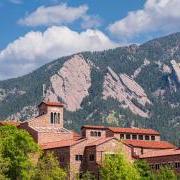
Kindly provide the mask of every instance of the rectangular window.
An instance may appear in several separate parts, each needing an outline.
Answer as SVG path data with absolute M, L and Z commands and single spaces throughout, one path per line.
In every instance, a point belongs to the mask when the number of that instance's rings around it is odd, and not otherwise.
M 130 134 L 126 134 L 126 139 L 130 139 Z
M 83 159 L 83 155 L 75 155 L 75 160 L 78 161 L 82 161 Z
M 150 139 L 149 135 L 146 135 L 145 138 L 145 140 L 149 140 Z
M 120 134 L 120 139 L 124 139 L 124 134 Z
M 160 165 L 159 164 L 155 164 L 155 168 L 157 171 L 160 167 Z
M 94 161 L 94 154 L 90 154 L 89 157 L 89 161 Z
M 176 162 L 175 164 L 175 168 L 178 168 L 176 169 L 180 168 L 180 162 Z
M 96 137 L 101 137 L 101 132 L 93 131 L 92 132 L 91 130 L 90 135 Z
M 154 141 L 155 140 L 155 136 L 151 136 L 151 140 Z
M 137 139 L 137 135 L 135 134 L 133 134 L 132 137 L 132 139 L 136 140 Z
M 143 140 L 143 135 L 139 135 L 138 138 L 139 140 Z
M 94 132 L 92 130 L 90 133 L 91 136 L 94 136 Z

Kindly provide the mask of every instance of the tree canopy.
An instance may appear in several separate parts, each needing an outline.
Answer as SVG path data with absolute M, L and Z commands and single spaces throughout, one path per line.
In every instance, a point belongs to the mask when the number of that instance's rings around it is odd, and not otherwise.
M 36 170 L 35 173 L 33 180 L 62 180 L 66 179 L 67 174 L 66 173 L 61 167 L 60 169 L 59 163 L 57 159 L 54 155 L 53 153 L 46 153 L 42 155 L 42 156 L 39 160 L 37 164 Z
M 128 180 L 132 179 L 135 180 L 139 180 L 140 178 L 139 172 L 137 170 L 133 163 L 129 161 L 128 160 L 123 153 L 124 152 L 119 152 L 119 153 L 111 155 L 105 155 L 105 158 L 101 169 L 101 173 L 102 179 L 107 180 L 112 180 L 119 179 Z
M 31 172 L 33 171 L 33 163 L 31 160 L 31 155 L 35 153 L 38 153 L 40 149 L 39 149 L 38 145 L 34 142 L 33 138 L 25 131 L 17 128 L 13 126 L 3 126 L 1 127 L 0 128 L 0 156 L 1 162 L 6 165 L 3 169 L 4 169 L 2 173 L 4 173 L 5 177 L 12 179 L 30 179 Z

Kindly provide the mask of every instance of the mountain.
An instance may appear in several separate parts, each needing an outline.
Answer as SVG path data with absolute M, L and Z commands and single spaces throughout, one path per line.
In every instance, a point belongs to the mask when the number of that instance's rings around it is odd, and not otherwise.
M 46 100 L 57 101 L 63 101 L 65 105 L 65 127 L 77 129 L 84 124 L 99 124 L 128 127 L 129 126 L 146 127 L 158 130 L 162 133 L 162 138 L 178 144 L 180 143 L 180 50 L 180 33 L 177 33 L 149 41 L 141 45 L 131 45 L 108 50 L 100 52 L 84 52 L 65 57 L 60 58 L 50 63 L 43 66 L 30 74 L 17 78 L 0 81 L 0 119 L 19 119 L 24 120 L 37 115 L 36 105 L 43 99 L 43 86 L 45 86 L 44 97 Z

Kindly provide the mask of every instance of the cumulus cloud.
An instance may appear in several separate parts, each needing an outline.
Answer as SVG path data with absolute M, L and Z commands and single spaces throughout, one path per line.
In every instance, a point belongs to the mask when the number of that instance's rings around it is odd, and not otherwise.
M 115 47 L 118 45 L 111 41 L 105 34 L 98 30 L 93 30 L 89 29 L 85 31 L 79 32 L 74 31 L 64 26 L 54 26 L 49 28 L 45 32 L 33 31 L 28 33 L 24 36 L 19 38 L 13 42 L 8 45 L 4 50 L 0 51 L 0 79 L 15 77 L 25 74 L 46 63 L 52 60 L 62 56 L 68 55 L 82 51 L 97 51 Z
M 82 5 L 78 7 L 70 7 L 66 5 L 68 4 L 59 4 L 61 5 L 47 6 L 49 7 L 42 6 L 38 8 L 33 12 L 27 15 L 26 17 L 19 20 L 18 23 L 22 25 L 31 26 L 39 26 L 43 25 L 46 26 L 55 25 L 59 25 L 71 23 L 75 21 L 76 20 L 81 19 L 83 24 L 89 24 L 88 27 L 89 28 L 93 26 L 96 26 L 98 22 L 98 18 L 92 17 L 88 15 L 87 16 L 88 6 L 86 5 Z
M 109 31 L 113 34 L 120 37 L 131 38 L 143 34 L 141 33 L 147 34 L 151 32 L 155 32 L 168 33 L 173 32 L 179 30 L 180 26 L 180 1 L 178 0 L 147 0 L 145 4 L 143 9 L 135 11 L 129 12 L 128 15 L 124 18 L 120 20 L 115 22 L 108 27 Z

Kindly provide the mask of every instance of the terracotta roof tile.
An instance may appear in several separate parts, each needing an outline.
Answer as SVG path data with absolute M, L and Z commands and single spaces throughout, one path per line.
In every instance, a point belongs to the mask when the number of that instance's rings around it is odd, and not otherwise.
M 152 129 L 136 128 L 129 128 L 113 127 L 98 126 L 92 125 L 85 125 L 81 127 L 81 129 L 85 128 L 90 129 L 101 129 L 105 130 L 108 129 L 115 133 L 125 133 L 144 134 L 159 135 L 160 135 L 160 133 Z
M 81 137 L 82 136 L 78 133 L 72 130 L 73 135 L 73 139 L 76 140 L 80 139 Z
M 64 147 L 68 147 L 79 143 L 87 139 L 81 139 L 77 140 L 71 139 L 69 140 L 64 140 L 52 142 L 46 143 L 39 145 L 43 148 L 42 149 L 46 150 L 49 149 L 59 148 Z
M 82 129 L 84 128 L 89 129 L 107 129 L 107 127 L 103 126 L 89 125 L 85 125 L 80 128 Z
M 0 124 L 1 126 L 10 125 L 18 127 L 20 124 L 20 122 L 14 121 L 1 121 Z
M 160 135 L 160 133 L 152 129 L 137 128 L 126 128 L 112 127 L 108 127 L 108 129 L 115 133 L 130 133 L 134 134 L 132 133 L 137 134 L 147 134 L 156 135 Z
M 44 101 L 42 102 L 37 106 L 39 106 L 44 103 L 45 104 L 48 106 L 56 106 L 63 107 L 64 105 L 64 104 L 59 102 L 55 102 L 45 101 L 47 102 Z
M 110 137 L 106 138 L 98 138 L 98 139 L 94 141 L 89 143 L 89 144 L 86 145 L 88 146 L 97 146 L 106 142 L 110 140 L 114 139 L 118 140 L 114 137 Z
M 148 158 L 162 156 L 167 156 L 176 155 L 180 155 L 180 149 L 167 149 L 165 150 L 151 151 L 139 156 L 139 158 Z
M 150 148 L 155 149 L 172 149 L 177 147 L 172 144 L 166 141 L 151 141 L 135 140 L 122 140 L 122 142 L 128 145 L 130 145 L 134 147 Z

